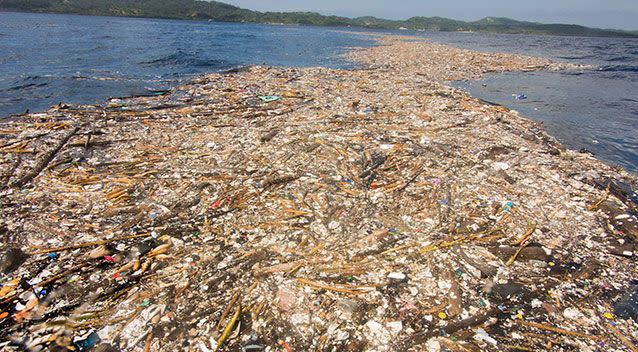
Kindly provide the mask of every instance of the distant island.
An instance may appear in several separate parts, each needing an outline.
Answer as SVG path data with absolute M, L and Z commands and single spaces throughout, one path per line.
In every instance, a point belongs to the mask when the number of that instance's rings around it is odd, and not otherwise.
M 233 22 L 309 25 L 324 26 L 347 26 L 377 29 L 399 29 L 423 31 L 468 32 L 481 32 L 523 34 L 539 34 L 552 35 L 638 38 L 638 31 L 630 31 L 590 28 L 584 26 L 569 24 L 546 24 L 513 20 L 508 18 L 489 17 L 476 21 L 468 22 L 438 17 L 413 17 L 406 20 L 392 20 L 369 17 L 350 18 L 337 16 L 328 16 L 310 12 L 258 12 L 215 1 L 181 0 L 0 0 L 0 11 L 34 12 L 41 13 L 62 13 L 109 16 L 141 17 L 175 19 L 207 20 Z

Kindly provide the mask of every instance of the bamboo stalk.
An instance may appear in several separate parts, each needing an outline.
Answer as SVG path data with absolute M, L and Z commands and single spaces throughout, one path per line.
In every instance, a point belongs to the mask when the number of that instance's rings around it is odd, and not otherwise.
M 242 310 L 241 305 L 237 307 L 237 309 L 235 313 L 229 322 L 226 326 L 221 336 L 218 338 L 217 343 L 217 350 L 219 350 L 224 342 L 225 342 L 230 335 L 235 324 L 238 320 Z

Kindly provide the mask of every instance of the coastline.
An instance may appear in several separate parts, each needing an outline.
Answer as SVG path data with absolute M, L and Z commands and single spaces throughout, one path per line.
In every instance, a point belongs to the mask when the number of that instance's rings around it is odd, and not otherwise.
M 500 106 L 487 105 L 442 81 L 477 78 L 489 72 L 567 68 L 548 60 L 517 55 L 474 52 L 407 37 L 384 36 L 378 46 L 353 50 L 347 57 L 365 66 L 357 70 L 251 67 L 235 73 L 205 75 L 162 96 L 113 99 L 101 106 L 69 106 L 0 123 L 2 133 L 16 136 L 0 148 L 7 157 L 0 167 L 7 188 L 2 191 L 1 229 L 4 279 L 0 312 L 10 312 L 0 322 L 7 337 L 72 338 L 95 331 L 105 343 L 126 350 L 214 349 L 235 311 L 243 323 L 239 338 L 222 341 L 229 348 L 243 347 L 253 331 L 260 345 L 275 347 L 281 338 L 296 350 L 394 350 L 478 347 L 494 351 L 505 345 L 539 348 L 550 340 L 529 323 L 558 327 L 574 334 L 553 334 L 550 341 L 572 348 L 596 350 L 599 340 L 618 350 L 630 348 L 609 328 L 603 315 L 614 313 L 611 303 L 625 296 L 638 272 L 634 264 L 637 239 L 636 208 L 621 186 L 636 183 L 635 177 L 584 154 L 565 149 L 538 124 Z M 627 337 L 638 334 L 636 322 L 611 315 L 620 334 Z M 21 277 L 48 293 L 41 299 L 11 280 Z M 48 323 L 62 320 L 66 322 L 54 330 Z M 17 299 L 27 308 L 15 310 Z M 42 167 L 32 179 L 20 182 Z

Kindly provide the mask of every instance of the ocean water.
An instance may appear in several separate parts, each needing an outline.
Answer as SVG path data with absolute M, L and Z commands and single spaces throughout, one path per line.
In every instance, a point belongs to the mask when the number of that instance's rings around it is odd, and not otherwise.
M 285 26 L 130 18 L 98 17 L 69 15 L 6 13 L 0 12 L 0 118 L 26 111 L 40 111 L 60 102 L 75 103 L 98 103 L 109 97 L 150 94 L 167 89 L 200 74 L 220 71 L 246 64 L 263 64 L 277 66 L 322 66 L 338 68 L 355 68 L 354 64 L 339 56 L 352 47 L 374 45 L 368 38 L 356 34 L 360 29 L 327 28 L 319 27 Z M 550 58 L 559 61 L 593 65 L 596 69 L 575 71 L 490 74 L 480 81 L 452 82 L 456 86 L 467 90 L 474 96 L 510 107 L 533 119 L 543 121 L 546 129 L 573 150 L 586 149 L 602 159 L 634 172 L 638 171 L 638 39 L 535 36 L 471 33 L 430 33 L 403 31 L 381 31 L 386 32 L 423 36 L 435 41 L 475 50 L 519 53 Z M 518 101 L 512 95 L 524 94 L 528 99 Z
M 210 22 L 49 14 L 0 13 L 0 118 L 27 111 L 42 111 L 59 102 L 74 103 L 96 103 L 110 97 L 147 94 L 166 89 L 199 74 L 216 72 L 247 64 L 264 64 L 274 66 L 323 66 L 337 68 L 350 68 L 354 65 L 339 56 L 351 47 L 373 45 L 369 39 L 333 29 L 296 26 L 284 26 Z
M 552 72 L 490 74 L 480 81 L 453 82 L 455 86 L 465 89 L 474 96 L 509 107 L 532 119 L 542 121 L 546 130 L 571 149 L 593 152 L 597 157 L 636 173 L 638 169 L 638 39 L 508 35 L 503 34 L 435 33 L 428 33 L 424 35 L 435 41 L 475 50 L 487 51 L 510 52 L 544 57 L 563 62 L 592 65 L 594 69 Z M 528 98 L 520 100 L 513 96 L 522 94 Z

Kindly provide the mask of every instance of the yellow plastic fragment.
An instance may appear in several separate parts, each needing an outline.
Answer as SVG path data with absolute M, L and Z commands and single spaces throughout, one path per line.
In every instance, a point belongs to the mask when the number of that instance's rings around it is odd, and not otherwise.
M 614 319 L 614 316 L 610 313 L 606 312 L 608 313 L 604 313 L 603 316 L 605 318 L 610 320 Z
M 443 320 L 447 318 L 447 314 L 444 312 L 439 312 L 438 315 L 439 318 Z

